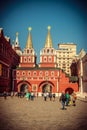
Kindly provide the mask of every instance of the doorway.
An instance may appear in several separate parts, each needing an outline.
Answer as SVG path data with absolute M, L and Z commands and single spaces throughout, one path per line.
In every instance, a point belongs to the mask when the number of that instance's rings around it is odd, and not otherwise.
M 45 84 L 42 88 L 42 93 L 49 92 L 47 93 L 52 92 L 52 86 L 49 84 Z
M 74 90 L 72 88 L 68 88 L 65 90 L 65 94 L 68 90 L 69 94 L 72 94 Z
M 28 92 L 28 85 L 26 84 L 22 84 L 20 88 L 20 92 L 24 92 L 24 93 Z

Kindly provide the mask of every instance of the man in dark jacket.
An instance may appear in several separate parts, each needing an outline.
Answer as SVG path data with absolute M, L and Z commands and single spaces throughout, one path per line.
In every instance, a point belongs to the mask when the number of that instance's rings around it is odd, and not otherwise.
M 66 109 L 65 106 L 66 96 L 64 91 L 63 91 L 60 97 L 60 99 L 62 106 L 62 110 Z

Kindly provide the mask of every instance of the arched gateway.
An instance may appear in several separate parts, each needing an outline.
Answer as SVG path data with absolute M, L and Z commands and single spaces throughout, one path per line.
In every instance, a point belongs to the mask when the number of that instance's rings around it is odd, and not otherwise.
M 74 90 L 72 88 L 68 87 L 65 91 L 66 93 L 68 90 L 69 94 L 72 94 Z
M 31 91 L 31 86 L 29 82 L 25 81 L 22 81 L 18 83 L 18 92 L 25 92 L 26 94 L 27 91 Z
M 42 86 L 42 93 L 47 92 L 52 92 L 52 86 L 50 84 L 46 84 Z
M 28 90 L 28 85 L 26 84 L 22 84 L 20 87 L 20 92 L 27 92 Z
M 39 85 L 39 89 L 38 90 L 43 93 L 46 92 L 50 93 L 48 92 L 54 92 L 54 90 L 55 88 L 53 83 L 49 82 L 43 82 Z

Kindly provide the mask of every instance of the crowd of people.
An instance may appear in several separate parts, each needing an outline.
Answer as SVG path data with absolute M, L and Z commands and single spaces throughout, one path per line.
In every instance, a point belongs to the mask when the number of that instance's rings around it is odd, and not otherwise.
M 63 91 L 59 99 L 60 103 L 61 101 L 62 106 L 62 110 L 65 110 L 66 109 L 65 106 L 69 106 L 70 105 L 76 106 L 76 101 L 77 97 L 75 92 L 73 91 L 74 92 L 70 95 L 68 91 L 66 93 Z
M 77 97 L 75 91 L 74 93 L 74 90 L 72 94 L 69 94 L 68 90 L 65 94 L 64 90 L 61 94 L 60 98 L 59 96 L 59 101 L 60 101 L 62 106 L 62 110 L 65 110 L 67 108 L 64 106 L 70 106 L 71 105 L 76 106 L 76 101 Z M 27 93 L 21 92 L 16 92 L 18 93 L 11 92 L 10 95 L 11 97 L 16 96 L 19 98 L 24 98 L 25 96 L 26 100 L 32 100 L 33 101 L 35 97 L 38 97 L 38 93 L 34 93 L 33 91 L 29 92 L 25 92 Z M 55 93 L 50 92 L 48 93 L 49 92 L 46 92 L 42 93 L 43 100 L 46 101 L 48 100 L 48 97 L 50 101 L 55 101 L 56 96 Z M 7 94 L 5 90 L 3 94 L 5 101 L 7 98 Z

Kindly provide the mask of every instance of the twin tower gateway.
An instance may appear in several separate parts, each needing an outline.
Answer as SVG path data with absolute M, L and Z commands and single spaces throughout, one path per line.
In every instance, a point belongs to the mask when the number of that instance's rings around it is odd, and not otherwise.
M 23 52 L 21 51 L 18 38 L 18 33 L 16 33 L 16 38 L 15 42 L 13 46 L 13 48 L 20 56 L 20 60 L 19 64 L 16 69 L 13 70 L 13 91 L 24 92 L 31 91 L 29 92 L 33 91 L 34 93 L 38 93 L 38 95 L 42 95 L 42 93 L 47 92 L 51 92 L 56 94 L 57 95 L 63 91 L 68 91 L 71 93 L 74 91 L 78 91 L 78 84 L 76 83 L 72 83 L 69 81 L 69 77 L 66 76 L 66 70 L 68 73 L 69 75 L 70 71 L 68 72 L 66 68 L 65 72 L 62 68 L 61 70 L 61 68 L 59 60 L 60 57 L 59 56 L 60 48 L 59 51 L 53 48 L 53 45 L 51 36 L 50 32 L 51 28 L 52 27 L 48 26 L 48 31 L 44 48 L 40 51 L 40 63 L 37 64 L 36 59 L 37 61 L 37 57 L 34 48 L 33 48 L 31 30 L 33 29 L 30 27 L 28 28 L 29 32 L 26 44 L 26 47 L 25 47 Z M 74 44 L 69 44 L 71 46 L 73 54 L 75 55 L 76 51 L 75 53 L 76 45 Z M 63 50 L 66 54 L 66 49 L 67 51 L 66 47 L 64 51 L 64 48 Z M 67 58 L 69 60 L 68 53 Z M 66 57 L 61 57 L 64 58 Z M 69 66 L 68 67 L 70 70 Z

